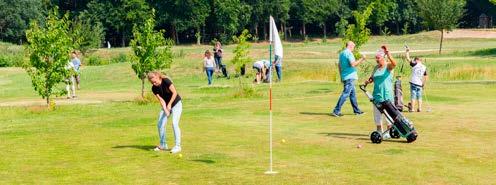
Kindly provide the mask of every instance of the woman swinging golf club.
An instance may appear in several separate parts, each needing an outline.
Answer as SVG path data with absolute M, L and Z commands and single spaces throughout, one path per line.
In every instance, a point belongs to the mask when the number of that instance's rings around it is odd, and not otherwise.
M 160 141 L 160 145 L 155 148 L 154 151 L 166 150 L 168 149 L 166 141 L 166 131 L 165 127 L 167 122 L 167 118 L 172 115 L 172 122 L 175 140 L 175 146 L 171 149 L 171 153 L 177 153 L 181 151 L 181 134 L 179 126 L 179 123 L 182 112 L 182 105 L 181 98 L 178 94 L 171 80 L 159 72 L 155 71 L 147 74 L 149 80 L 152 85 L 152 91 L 156 97 L 159 101 L 162 109 L 161 109 L 157 126 L 159 134 Z
M 372 95 L 373 96 L 374 104 L 380 104 L 387 101 L 393 101 L 394 99 L 392 87 L 393 87 L 393 70 L 396 66 L 396 62 L 391 55 L 388 50 L 386 46 L 381 46 L 382 49 L 377 52 L 376 57 L 377 66 L 375 67 L 372 76 L 365 82 L 365 86 L 370 83 L 374 83 L 374 87 Z M 377 132 L 383 133 L 382 123 L 383 121 L 382 115 L 376 106 L 373 106 L 374 112 L 374 120 L 377 127 Z M 387 133 L 382 137 L 386 139 L 390 138 L 389 134 Z M 385 57 L 391 62 L 388 63 L 386 62 Z M 393 125 L 388 124 L 388 130 Z

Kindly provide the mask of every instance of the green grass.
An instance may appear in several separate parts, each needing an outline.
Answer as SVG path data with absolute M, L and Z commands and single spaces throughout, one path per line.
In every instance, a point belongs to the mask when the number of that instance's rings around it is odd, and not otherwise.
M 379 145 L 369 143 L 368 135 L 373 130 L 372 107 L 362 92 L 358 93 L 359 104 L 366 114 L 362 116 L 354 116 L 348 102 L 343 108 L 344 118 L 333 118 L 328 115 L 342 89 L 336 81 L 335 60 L 338 40 L 331 40 L 327 44 L 313 43 L 286 43 L 284 83 L 274 84 L 274 167 L 280 174 L 273 176 L 263 175 L 268 167 L 268 85 L 254 86 L 255 96 L 239 97 L 238 79 L 214 79 L 215 87 L 206 87 L 206 78 L 201 69 L 201 52 L 208 46 L 178 46 L 175 50 L 184 50 L 185 57 L 176 60 L 171 69 L 167 70 L 183 99 L 184 108 L 181 123 L 183 147 L 183 158 L 164 152 L 150 151 L 157 144 L 156 121 L 159 108 L 157 103 L 144 104 L 134 101 L 139 95 L 140 82 L 134 75 L 128 64 L 122 63 L 103 66 L 85 66 L 82 76 L 82 90 L 78 92 L 80 102 L 87 100 L 99 100 L 104 103 L 60 105 L 51 112 L 39 106 L 20 106 L 0 107 L 0 184 L 401 184 L 494 184 L 496 171 L 495 147 L 496 134 L 495 117 L 496 93 L 494 54 L 473 54 L 478 52 L 487 53 L 488 42 L 483 40 L 448 40 L 445 47 L 454 49 L 444 55 L 423 54 L 431 70 L 432 81 L 427 89 L 429 104 L 433 112 L 405 113 L 407 117 L 415 123 L 420 135 L 416 142 L 408 144 L 402 140 L 386 141 Z M 42 101 L 31 88 L 29 79 L 20 68 L 0 68 L 0 103 L 19 103 L 25 101 Z M 403 40 L 418 41 L 423 48 L 436 48 L 435 38 L 420 34 L 416 36 L 390 37 L 375 37 L 367 47 L 371 50 L 384 41 L 391 41 L 394 47 L 402 48 Z M 264 56 L 266 46 L 258 43 L 252 51 L 253 58 Z M 115 55 L 128 52 L 128 48 L 109 51 L 101 50 L 96 54 Z M 173 142 L 170 122 L 167 129 L 169 147 Z M 251 88 L 251 77 L 241 79 L 245 86 Z M 407 78 L 404 80 L 405 101 L 408 96 Z M 233 46 L 227 46 L 227 59 Z M 364 146 L 360 149 L 355 148 L 359 144 Z M 57 102 L 66 102 L 60 97 Z

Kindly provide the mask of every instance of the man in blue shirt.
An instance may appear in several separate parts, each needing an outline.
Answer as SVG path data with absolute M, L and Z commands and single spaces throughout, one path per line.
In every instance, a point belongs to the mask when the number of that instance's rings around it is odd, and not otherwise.
M 338 65 L 342 83 L 344 84 L 344 89 L 331 115 L 337 117 L 344 116 L 341 112 L 341 108 L 344 103 L 349 96 L 355 115 L 360 115 L 364 113 L 358 107 L 356 96 L 356 92 L 355 88 L 354 83 L 358 78 L 357 71 L 355 67 L 366 60 L 364 55 L 356 62 L 353 52 L 355 45 L 351 40 L 346 43 L 346 48 L 339 55 L 339 61 Z

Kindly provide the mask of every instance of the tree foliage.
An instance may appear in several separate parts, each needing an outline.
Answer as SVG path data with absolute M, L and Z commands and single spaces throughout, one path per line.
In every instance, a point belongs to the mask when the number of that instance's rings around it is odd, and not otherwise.
M 348 25 L 343 42 L 345 43 L 348 41 L 352 41 L 356 44 L 354 52 L 355 57 L 359 59 L 359 53 L 361 46 L 365 44 L 369 39 L 371 33 L 370 29 L 366 27 L 367 23 L 375 5 L 375 3 L 371 3 L 362 11 L 353 11 L 353 17 L 355 18 L 356 24 L 352 24 Z
M 245 28 L 239 36 L 233 36 L 233 39 L 237 45 L 235 49 L 234 50 L 234 56 L 232 60 L 231 61 L 235 66 L 236 72 L 241 73 L 241 69 L 245 67 L 245 65 L 250 63 L 253 60 L 248 56 L 251 45 L 251 44 L 246 41 L 253 36 Z
M 32 20 L 36 20 L 42 24 L 44 22 L 40 22 L 45 11 L 41 0 L 0 0 L 0 39 L 21 44 L 25 37 L 25 31 L 29 26 L 29 22 Z
M 104 37 L 104 32 L 102 24 L 99 22 L 95 22 L 90 19 L 83 19 L 79 19 L 74 21 L 71 25 L 70 35 L 74 44 L 75 49 L 81 51 L 83 55 L 87 53 L 91 49 L 95 49 L 99 48 L 102 44 Z
M 419 8 L 419 14 L 424 20 L 423 24 L 432 29 L 437 30 L 441 32 L 440 46 L 439 51 L 441 55 L 443 38 L 445 30 L 450 31 L 458 26 L 458 20 L 463 16 L 464 12 L 465 1 L 461 0 L 445 0 L 441 1 L 435 0 L 417 0 Z
M 69 60 L 69 54 L 73 49 L 72 41 L 68 31 L 70 22 L 68 19 L 68 14 L 66 14 L 60 18 L 58 16 L 58 11 L 56 8 L 51 11 L 46 19 L 46 23 L 43 27 L 39 22 L 34 21 L 30 24 L 30 28 L 26 32 L 26 36 L 28 41 L 27 50 L 29 53 L 29 63 L 24 67 L 31 78 L 33 87 L 42 98 L 46 99 L 47 105 L 49 105 L 53 95 L 61 95 L 65 93 L 65 90 L 56 88 L 57 84 L 61 83 L 70 75 L 70 71 L 66 70 L 65 67 Z
M 171 49 L 172 45 L 172 41 L 166 40 L 163 36 L 165 30 L 157 31 L 154 30 L 155 24 L 154 16 L 150 16 L 152 17 L 145 21 L 144 25 L 135 25 L 133 29 L 133 38 L 130 43 L 134 56 L 132 61 L 131 59 L 132 68 L 136 74 L 138 78 L 142 81 L 142 92 L 141 94 L 144 98 L 144 83 L 147 73 L 156 70 L 161 70 L 169 68 L 173 58 Z

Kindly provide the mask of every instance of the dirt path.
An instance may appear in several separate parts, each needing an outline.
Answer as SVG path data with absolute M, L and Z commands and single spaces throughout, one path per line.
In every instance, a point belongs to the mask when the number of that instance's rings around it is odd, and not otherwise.
M 457 29 L 445 34 L 445 38 L 449 38 L 447 39 L 454 38 L 481 38 L 492 39 L 496 39 L 496 30 L 494 29 L 482 29 L 478 30 L 474 29 Z
M 108 102 L 130 101 L 137 97 L 140 94 L 136 94 L 136 92 L 94 92 L 88 93 L 78 95 L 78 98 L 74 99 L 67 99 L 64 97 L 60 97 L 53 99 L 57 105 L 64 105 L 87 104 L 98 104 Z M 0 107 L 21 106 L 35 106 L 46 105 L 46 100 L 39 98 L 23 98 L 23 100 L 14 100 L 0 101 Z

